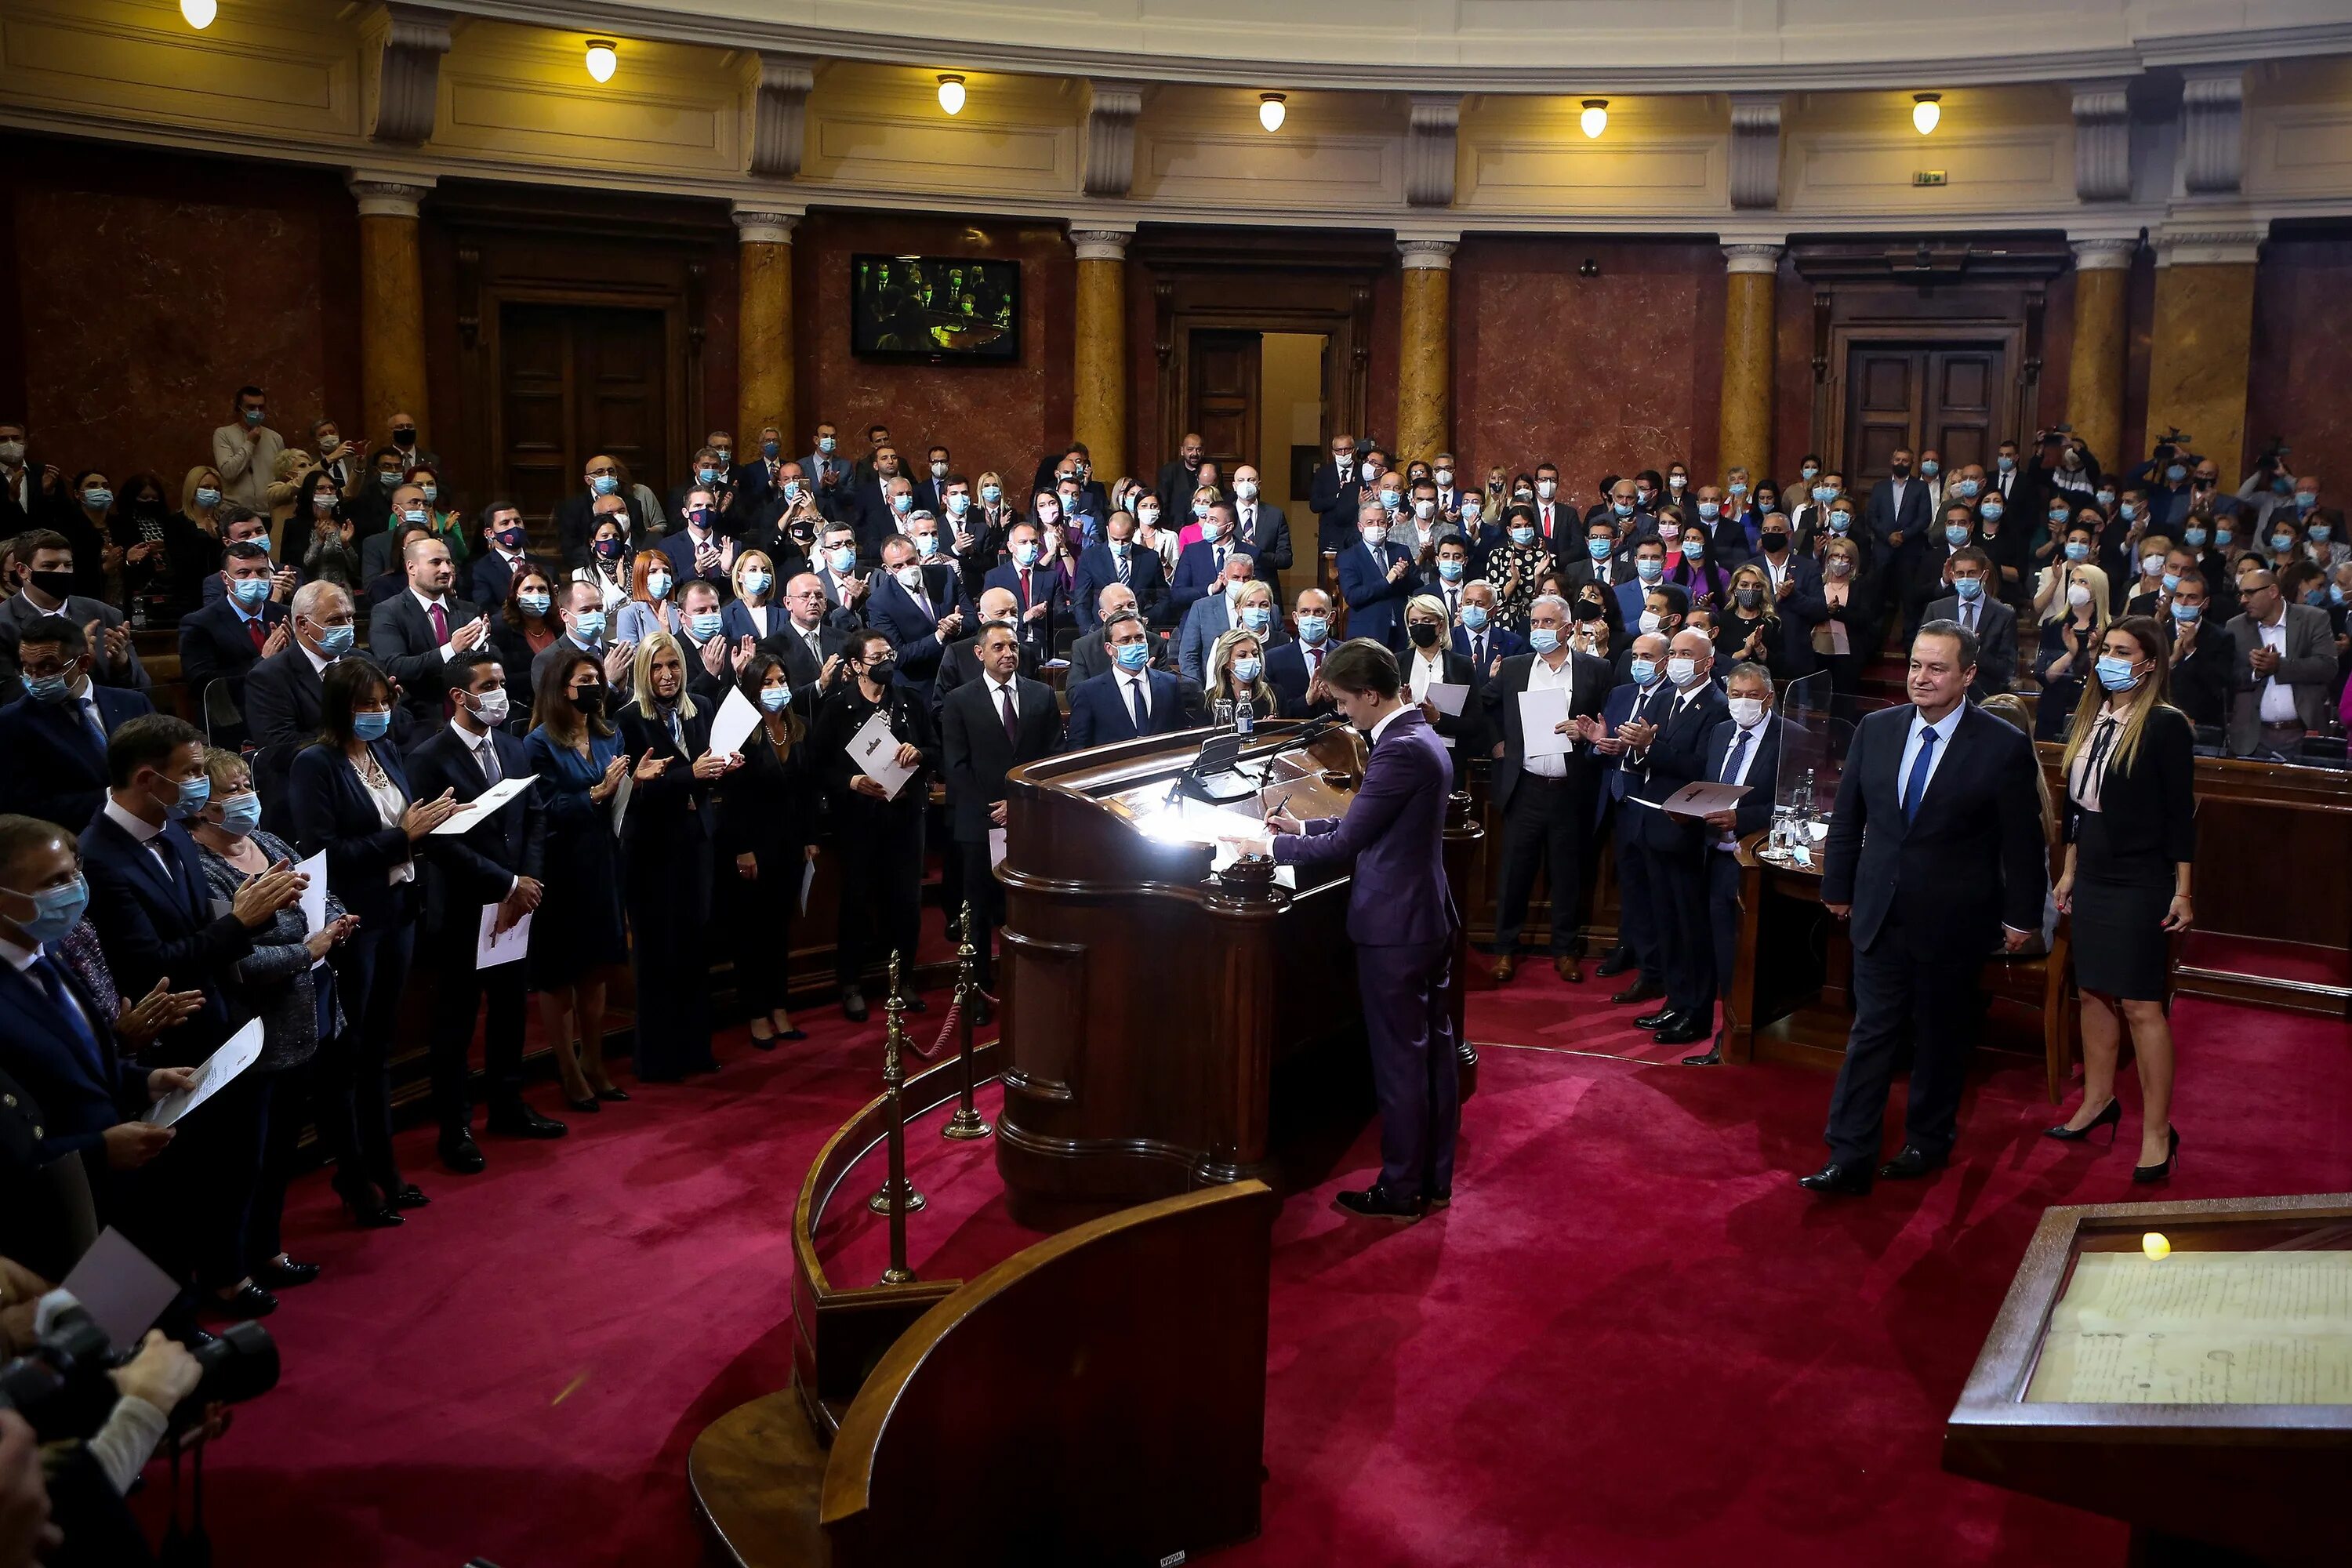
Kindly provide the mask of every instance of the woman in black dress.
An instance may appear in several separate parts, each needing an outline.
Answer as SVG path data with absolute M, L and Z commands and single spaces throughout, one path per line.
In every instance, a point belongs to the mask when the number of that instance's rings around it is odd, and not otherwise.
M 2059 907 L 2071 914 L 2075 973 L 2081 993 L 2085 1095 L 2072 1118 L 2048 1135 L 2071 1142 L 2122 1117 L 2115 1091 L 2120 1022 L 2129 1026 L 2142 1084 L 2143 1124 L 2136 1183 L 2168 1178 L 2180 1139 L 2169 1121 L 2175 1052 L 2166 1013 L 2171 939 L 2192 924 L 2190 882 L 2195 847 L 2192 725 L 2167 701 L 2168 647 L 2153 619 L 2134 616 L 2110 624 L 2100 637 L 2098 658 L 2067 735 L 2062 768 L 2068 794 L 2063 826 L 2067 859 L 2055 890 Z
M 816 856 L 818 781 L 806 736 L 815 688 L 796 702 L 782 660 L 772 653 L 756 653 L 740 676 L 741 689 L 761 710 L 761 726 L 746 743 L 742 767 L 727 778 L 720 790 L 719 854 L 715 874 L 721 923 L 731 944 L 735 994 L 756 1048 L 772 1049 L 777 1038 L 805 1038 L 788 1016 L 792 924 L 800 904 L 804 868 Z
M 639 644 L 634 665 L 635 700 L 620 715 L 622 750 L 637 758 L 623 830 L 624 900 L 629 919 L 636 1000 L 635 1068 L 641 1082 L 677 1082 L 692 1072 L 716 1071 L 705 933 L 709 921 L 713 846 L 718 813 L 713 786 L 741 760 L 709 751 L 712 712 L 697 704 L 687 687 L 685 657 L 677 640 L 667 631 L 654 630 Z
M 825 785 L 841 868 L 835 968 L 845 1017 L 862 1023 L 869 1014 L 861 990 L 866 967 L 896 952 L 912 957 L 919 939 L 925 815 L 929 783 L 940 772 L 940 742 L 926 705 L 912 690 L 895 682 L 896 658 L 887 635 L 867 629 L 851 632 L 843 650 L 845 678 L 819 700 L 810 744 Z M 898 765 L 918 769 L 894 796 L 861 769 L 849 752 L 849 742 L 878 710 L 899 744 Z M 916 984 L 910 974 L 903 978 L 904 991 L 911 995 Z
M 539 994 L 543 1031 L 555 1056 L 565 1104 L 575 1112 L 599 1112 L 602 1102 L 626 1100 L 628 1095 L 611 1082 L 603 1058 L 606 995 L 611 978 L 629 956 L 621 897 L 620 860 L 609 807 L 630 766 L 606 713 L 606 684 L 600 658 L 583 652 L 552 658 L 542 668 L 533 703 L 533 728 L 525 738 L 526 752 L 544 789 L 548 823 L 545 893 L 534 916 L 526 957 L 530 989 Z

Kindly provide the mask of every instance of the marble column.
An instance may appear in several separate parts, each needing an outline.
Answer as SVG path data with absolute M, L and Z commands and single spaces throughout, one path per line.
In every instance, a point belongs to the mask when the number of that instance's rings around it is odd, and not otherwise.
M 2215 461 L 2224 489 L 2234 489 L 2242 477 L 2259 229 L 2251 224 L 2242 228 L 2164 231 L 2157 238 L 2157 272 L 2147 418 L 2150 438 L 2174 426 L 2189 435 L 2191 449 Z
M 1727 286 L 1717 474 L 1744 466 L 1758 483 L 1772 473 L 1773 400 L 1776 353 L 1775 291 L 1778 268 L 1784 247 L 1775 243 L 1746 243 L 1723 246 L 1727 262 Z
M 736 437 L 743 450 L 756 450 L 760 428 L 773 424 L 782 432 L 787 452 L 797 452 L 798 432 L 793 405 L 795 374 L 792 310 L 792 233 L 800 215 L 738 206 L 732 215 L 739 232 L 739 289 L 738 397 L 734 418 Z
M 2131 265 L 2137 247 L 2137 238 L 2105 238 L 2073 241 L 2075 269 L 2074 333 L 2068 379 L 2067 419 L 2102 465 L 2112 470 L 2129 467 L 2122 445 L 2127 343 L 2127 301 Z
M 1128 472 L 1129 381 L 1127 342 L 1125 257 L 1133 231 L 1076 228 L 1069 233 L 1076 257 L 1072 437 L 1087 447 L 1093 473 L 1108 478 Z
M 1429 460 L 1446 449 L 1451 442 L 1451 348 L 1450 270 L 1459 242 L 1441 239 L 1402 239 L 1398 242 L 1402 269 L 1402 319 L 1394 463 L 1401 469 L 1412 459 Z
M 418 449 L 432 450 L 431 411 L 428 405 L 418 224 L 420 204 L 431 185 L 412 176 L 378 175 L 355 171 L 347 179 L 361 215 L 359 259 L 362 406 L 354 433 L 365 439 L 381 439 L 395 412 L 410 412 L 418 421 Z

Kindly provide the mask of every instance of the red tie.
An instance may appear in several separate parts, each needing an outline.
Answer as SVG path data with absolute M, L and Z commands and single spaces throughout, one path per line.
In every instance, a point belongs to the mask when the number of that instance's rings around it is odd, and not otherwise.
M 437 644 L 446 644 L 449 637 L 447 619 L 444 607 L 438 602 L 428 606 L 428 612 L 433 626 Z
M 266 646 L 267 637 L 261 617 L 256 616 L 246 622 L 249 637 L 257 652 L 263 650 Z
M 1022 600 L 1024 610 L 1031 606 L 1032 599 L 1031 574 L 1029 568 L 1023 568 L 1020 574 L 1022 587 Z

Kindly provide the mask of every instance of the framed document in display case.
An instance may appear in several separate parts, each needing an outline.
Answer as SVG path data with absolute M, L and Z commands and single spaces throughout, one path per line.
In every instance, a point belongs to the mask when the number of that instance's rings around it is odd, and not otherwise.
M 2341 1564 L 2352 1560 L 2352 1531 L 2341 1493 L 2352 1472 L 2352 1194 L 2050 1208 L 2044 1215 L 1947 1427 L 1943 1461 L 1946 1470 L 2125 1521 L 2134 1528 L 2132 1562 L 2146 1568 L 2252 1563 Z

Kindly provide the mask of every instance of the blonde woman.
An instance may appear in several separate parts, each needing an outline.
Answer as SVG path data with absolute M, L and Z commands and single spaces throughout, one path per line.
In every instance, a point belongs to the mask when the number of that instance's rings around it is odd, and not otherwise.
M 1731 573 L 1726 601 L 1716 612 L 1715 645 L 1718 665 L 1725 668 L 1742 661 L 1762 663 L 1776 681 L 1791 676 L 1784 632 L 1769 574 L 1764 566 L 1750 561 Z
M 2065 734 L 2068 719 L 2082 699 L 2110 617 L 2110 598 L 2107 574 L 2075 552 L 2084 542 L 2085 526 L 2078 522 L 2069 530 L 2063 558 L 2043 572 L 2044 583 L 2035 600 L 2042 613 L 2040 643 L 2033 665 L 2042 683 L 2035 735 L 2037 741 L 2056 741 Z
M 1235 702 L 1245 696 L 1252 704 L 1255 719 L 1299 716 L 1286 710 L 1265 673 L 1264 643 L 1260 634 L 1238 627 L 1221 636 L 1213 647 L 1204 666 L 1207 687 L 1204 700 L 1213 714 L 1218 702 Z
M 747 636 L 756 643 L 784 626 L 785 615 L 780 601 L 781 588 L 772 556 L 762 550 L 754 547 L 739 552 L 730 571 L 736 596 L 725 605 L 722 614 L 722 637 L 731 647 Z
M 2195 847 L 2193 726 L 2168 700 L 2168 644 L 2153 619 L 2130 616 L 2104 628 L 2092 674 L 2074 713 L 2063 756 L 2064 865 L 2055 889 L 2060 908 L 2071 915 L 2075 976 L 2081 992 L 2084 1096 L 2072 1117 L 2047 1135 L 2077 1142 L 2098 1125 L 2118 1126 L 2122 1112 L 2114 1089 L 2122 1024 L 2129 1026 L 2142 1085 L 2142 1130 L 2134 1182 L 2146 1184 L 2168 1179 L 2180 1141 L 2170 1119 L 2175 1050 L 2165 1009 L 2169 988 L 2171 939 L 2193 924 L 2190 886 Z

